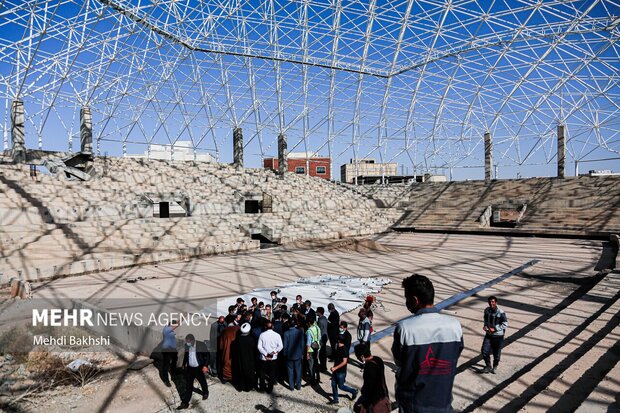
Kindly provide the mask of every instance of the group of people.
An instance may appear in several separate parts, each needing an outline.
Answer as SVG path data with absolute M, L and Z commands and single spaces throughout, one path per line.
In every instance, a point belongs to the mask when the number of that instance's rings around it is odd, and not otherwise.
M 305 300 L 298 294 L 294 302 L 289 308 L 286 297 L 278 297 L 277 291 L 271 291 L 271 303 L 266 305 L 253 297 L 249 307 L 242 298 L 238 298 L 236 304 L 229 307 L 227 316 L 219 318 L 213 339 L 218 343 L 217 352 L 216 372 L 222 382 L 230 382 L 240 391 L 258 390 L 271 393 L 276 382 L 285 383 L 291 391 L 300 390 L 303 376 L 311 386 L 321 383 L 321 373 L 327 373 L 328 347 L 329 342 L 329 358 L 333 361 L 332 376 L 333 404 L 338 402 L 338 388 L 355 393 L 345 384 L 346 372 L 346 364 L 352 341 L 347 322 L 340 320 L 340 315 L 332 302 L 327 305 L 327 314 L 322 306 L 314 309 L 310 300 Z M 367 310 L 362 310 L 360 316 L 357 339 L 362 343 L 369 343 L 370 331 L 370 321 L 367 316 Z
M 188 408 L 194 390 L 207 399 L 209 395 L 205 372 L 217 376 L 224 383 L 232 383 L 238 391 L 257 391 L 271 393 L 276 382 L 287 385 L 290 391 L 301 390 L 302 375 L 311 386 L 321 383 L 321 373 L 327 373 L 328 343 L 330 348 L 332 397 L 328 404 L 339 404 L 339 389 L 351 394 L 355 411 L 379 413 L 391 411 L 382 358 L 372 355 L 370 341 L 372 333 L 372 296 L 367 299 L 358 313 L 357 342 L 353 352 L 363 366 L 363 383 L 359 399 L 358 390 L 345 384 L 352 340 L 346 321 L 340 321 L 340 316 L 333 303 L 329 303 L 327 315 L 323 307 L 312 309 L 312 303 L 298 295 L 294 304 L 289 308 L 285 297 L 279 298 L 276 291 L 271 291 L 271 304 L 266 305 L 253 298 L 248 307 L 241 297 L 229 307 L 227 316 L 221 316 L 211 329 L 211 342 L 217 344 L 217 350 L 210 352 L 205 343 L 197 340 L 190 334 L 185 337 L 185 352 L 182 365 L 185 373 L 186 387 L 178 410 Z M 406 306 L 415 315 L 396 323 L 392 352 L 396 366 L 396 401 L 401 413 L 426 412 L 451 412 L 452 390 L 458 359 L 464 346 L 461 324 L 455 317 L 439 313 L 434 304 L 434 289 L 431 281 L 425 276 L 414 274 L 403 281 Z M 497 306 L 497 297 L 490 297 L 484 315 L 482 354 L 486 365 L 482 373 L 495 373 L 499 364 L 507 320 L 505 312 Z M 177 365 L 175 324 L 164 327 L 162 347 L 163 358 L 160 364 L 160 377 L 169 387 L 168 371 Z M 193 389 L 194 380 L 199 380 L 201 389 Z
M 291 391 L 300 390 L 303 376 L 311 386 L 321 383 L 321 374 L 328 372 L 327 362 L 328 358 L 334 363 L 331 368 L 332 396 L 331 405 L 339 401 L 338 389 L 351 393 L 355 399 L 358 391 L 345 385 L 348 359 L 353 338 L 347 322 L 340 319 L 340 315 L 333 303 L 328 304 L 326 313 L 323 307 L 313 308 L 311 301 L 297 295 L 294 303 L 289 308 L 287 297 L 278 297 L 278 291 L 271 291 L 271 303 L 259 302 L 257 298 L 252 298 L 249 306 L 239 297 L 234 304 L 229 306 L 227 316 L 222 316 L 212 325 L 210 339 L 212 347 L 210 352 L 203 342 L 197 342 L 191 334 L 186 337 L 186 349 L 183 363 L 187 384 L 179 409 L 187 409 L 193 391 L 199 392 L 204 399 L 208 398 L 208 388 L 203 374 L 208 372 L 224 383 L 232 383 L 238 391 L 257 391 L 271 393 L 276 382 L 286 384 Z M 162 360 L 159 367 L 161 379 L 167 386 L 171 386 L 167 372 L 177 365 L 175 322 L 163 329 Z M 366 300 L 358 314 L 357 340 L 363 349 L 362 354 L 369 352 L 372 323 L 372 298 Z M 192 389 L 195 378 L 199 380 L 202 389 Z

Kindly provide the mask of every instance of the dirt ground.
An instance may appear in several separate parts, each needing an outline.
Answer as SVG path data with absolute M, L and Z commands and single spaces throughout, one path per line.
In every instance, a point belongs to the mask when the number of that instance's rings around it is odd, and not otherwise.
M 363 242 L 333 245 L 300 245 L 268 249 L 245 254 L 224 255 L 55 280 L 33 285 L 36 298 L 78 298 L 94 303 L 112 297 L 131 301 L 139 298 L 196 300 L 243 293 L 259 287 L 269 288 L 283 281 L 292 281 L 299 277 L 328 273 L 345 275 L 389 277 L 393 282 L 379 294 L 373 325 L 377 332 L 408 315 L 399 281 L 414 272 L 425 274 L 434 282 L 437 302 L 496 278 L 532 260 L 540 260 L 536 264 L 446 309 L 446 313 L 456 315 L 463 326 L 465 345 L 455 382 L 453 407 L 459 412 L 568 411 L 597 412 L 620 411 L 620 353 L 618 346 L 620 339 L 620 273 L 598 271 L 605 243 L 600 241 L 518 237 L 398 233 L 388 233 Z M 9 408 L 19 412 L 149 412 L 168 411 L 179 403 L 177 391 L 162 384 L 153 365 L 138 371 L 116 368 L 83 387 L 62 387 L 23 398 Z M 237 393 L 233 387 L 210 379 L 210 400 L 200 402 L 194 397 L 194 411 L 217 412 L 332 412 L 353 403 L 344 396 L 337 407 L 327 406 L 331 391 L 329 376 L 323 375 L 321 387 L 292 392 L 277 385 L 273 394 Z M 488 295 L 498 295 L 500 305 L 508 314 L 509 330 L 498 374 L 479 374 L 482 365 L 479 355 L 483 335 L 481 319 Z M 386 361 L 388 387 L 393 390 L 394 366 L 390 351 L 392 337 L 388 336 L 373 344 L 373 353 Z M 361 369 L 354 364 L 349 367 L 347 382 L 355 387 L 361 387 Z M 343 315 L 343 319 L 356 325 L 355 312 Z M 128 284 L 126 280 L 144 276 L 144 281 Z M 3 402 L 14 400 L 20 395 L 8 395 Z

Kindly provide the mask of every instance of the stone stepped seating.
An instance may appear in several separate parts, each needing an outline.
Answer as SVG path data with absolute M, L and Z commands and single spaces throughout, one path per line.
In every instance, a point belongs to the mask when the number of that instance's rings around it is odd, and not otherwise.
M 524 215 L 514 230 L 581 235 L 603 235 L 620 230 L 620 176 L 583 176 L 582 177 L 561 179 L 543 178 L 517 180 L 493 181 L 488 185 L 481 181 L 415 184 L 410 187 L 409 200 L 405 205 L 407 210 L 401 221 L 396 226 L 400 228 L 468 230 L 495 230 L 480 226 L 479 218 L 488 206 L 499 204 L 512 200 L 518 200 L 528 205 Z
M 264 223 L 269 228 L 265 235 L 271 240 L 283 243 L 305 239 L 331 239 L 374 234 L 387 231 L 400 215 L 399 211 L 392 211 L 392 213 L 382 214 L 380 210 L 350 210 L 345 216 L 336 210 L 324 210 L 319 213 L 315 211 L 297 211 L 294 218 L 281 217 L 280 222 L 272 223 L 278 219 L 278 213 L 274 213 L 274 217 Z
M 392 183 L 394 184 L 385 184 L 361 185 L 357 186 L 349 184 L 340 184 L 345 188 L 356 193 L 373 200 L 378 206 L 385 207 L 400 207 L 409 203 L 409 194 L 412 184 Z
M 398 211 L 378 210 L 373 201 L 343 187 L 320 179 L 290 174 L 280 177 L 268 170 L 236 168 L 228 165 L 188 162 L 149 161 L 113 158 L 94 158 L 92 178 L 86 181 L 71 181 L 40 173 L 36 179 L 30 179 L 28 166 L 0 164 L 0 278 L 19 277 L 33 279 L 95 271 L 163 260 L 176 260 L 199 255 L 257 249 L 260 243 L 249 236 L 257 230 L 278 243 L 306 239 L 321 239 L 372 234 L 388 230 L 400 215 Z M 190 200 L 189 217 L 155 218 L 152 203 L 172 196 Z M 245 200 L 263 199 L 265 193 L 272 197 L 272 213 L 245 214 Z
M 181 259 L 186 257 L 206 254 L 239 251 L 258 248 L 260 242 L 249 239 L 240 231 L 232 220 L 225 220 L 212 224 L 196 221 L 193 226 L 184 223 L 177 228 L 161 225 L 143 220 L 128 220 L 114 225 L 92 225 L 92 222 L 81 222 L 60 227 L 50 226 L 47 233 L 34 237 L 18 231 L 12 231 L 2 234 L 2 256 L 0 262 L 5 277 L 18 275 L 27 278 L 36 278 L 113 268 L 121 266 L 165 260 Z M 11 236 L 10 240 L 5 239 L 7 234 Z M 180 223 L 183 218 L 177 218 Z

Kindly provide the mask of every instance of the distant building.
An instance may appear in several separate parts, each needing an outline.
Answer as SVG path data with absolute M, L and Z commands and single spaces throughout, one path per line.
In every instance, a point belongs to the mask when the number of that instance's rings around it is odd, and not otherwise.
M 615 173 L 611 170 L 606 170 L 608 169 L 604 170 L 589 170 L 588 174 L 586 175 L 595 176 L 601 176 L 618 175 L 618 173 Z
M 314 152 L 292 152 L 287 155 L 287 171 L 290 172 L 317 177 L 329 180 L 331 175 L 331 159 L 328 157 L 323 157 Z M 278 170 L 279 163 L 277 157 L 273 158 L 264 158 L 264 168 L 276 171 Z
M 438 175 L 424 174 L 424 178 L 423 178 L 422 182 L 447 182 L 447 177 L 444 175 Z
M 127 157 L 160 160 L 198 161 L 203 162 L 215 162 L 215 160 L 211 154 L 205 151 L 198 151 L 194 152 L 191 141 L 178 141 L 173 145 L 164 145 L 154 144 L 150 145 L 150 154 L 148 148 L 143 154 L 127 155 Z
M 393 176 L 397 175 L 397 163 L 376 163 L 374 159 L 370 158 L 364 158 L 355 160 L 351 158 L 350 163 L 341 165 L 341 182 L 350 183 L 354 183 L 356 177 L 363 177 L 366 179 L 376 177 L 380 178 L 383 177 Z

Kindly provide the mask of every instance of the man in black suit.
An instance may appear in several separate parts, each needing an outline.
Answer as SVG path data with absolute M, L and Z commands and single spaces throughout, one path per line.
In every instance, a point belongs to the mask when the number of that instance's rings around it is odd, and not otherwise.
M 314 309 L 312 309 L 312 304 L 310 300 L 306 300 L 303 304 L 303 313 L 307 321 L 310 319 L 312 319 L 316 320 L 317 318 L 316 313 Z
M 185 338 L 185 352 L 183 362 L 183 366 L 185 373 L 186 385 L 186 389 L 181 401 L 181 405 L 176 410 L 181 410 L 189 408 L 189 405 L 194 389 L 193 385 L 196 378 L 201 386 L 201 391 L 197 391 L 202 395 L 202 399 L 206 400 L 209 395 L 208 386 L 205 375 L 208 371 L 209 359 L 210 359 L 208 349 L 205 343 L 201 341 L 197 341 L 192 334 L 188 334 Z
M 296 310 L 300 311 L 303 304 L 303 298 L 301 295 L 297 295 L 296 298 L 296 302 L 292 305 L 291 310 Z
M 331 349 L 330 358 L 334 357 L 337 344 L 337 337 L 339 333 L 340 316 L 333 303 L 328 303 L 328 309 L 329 313 L 328 320 L 327 334 Z

